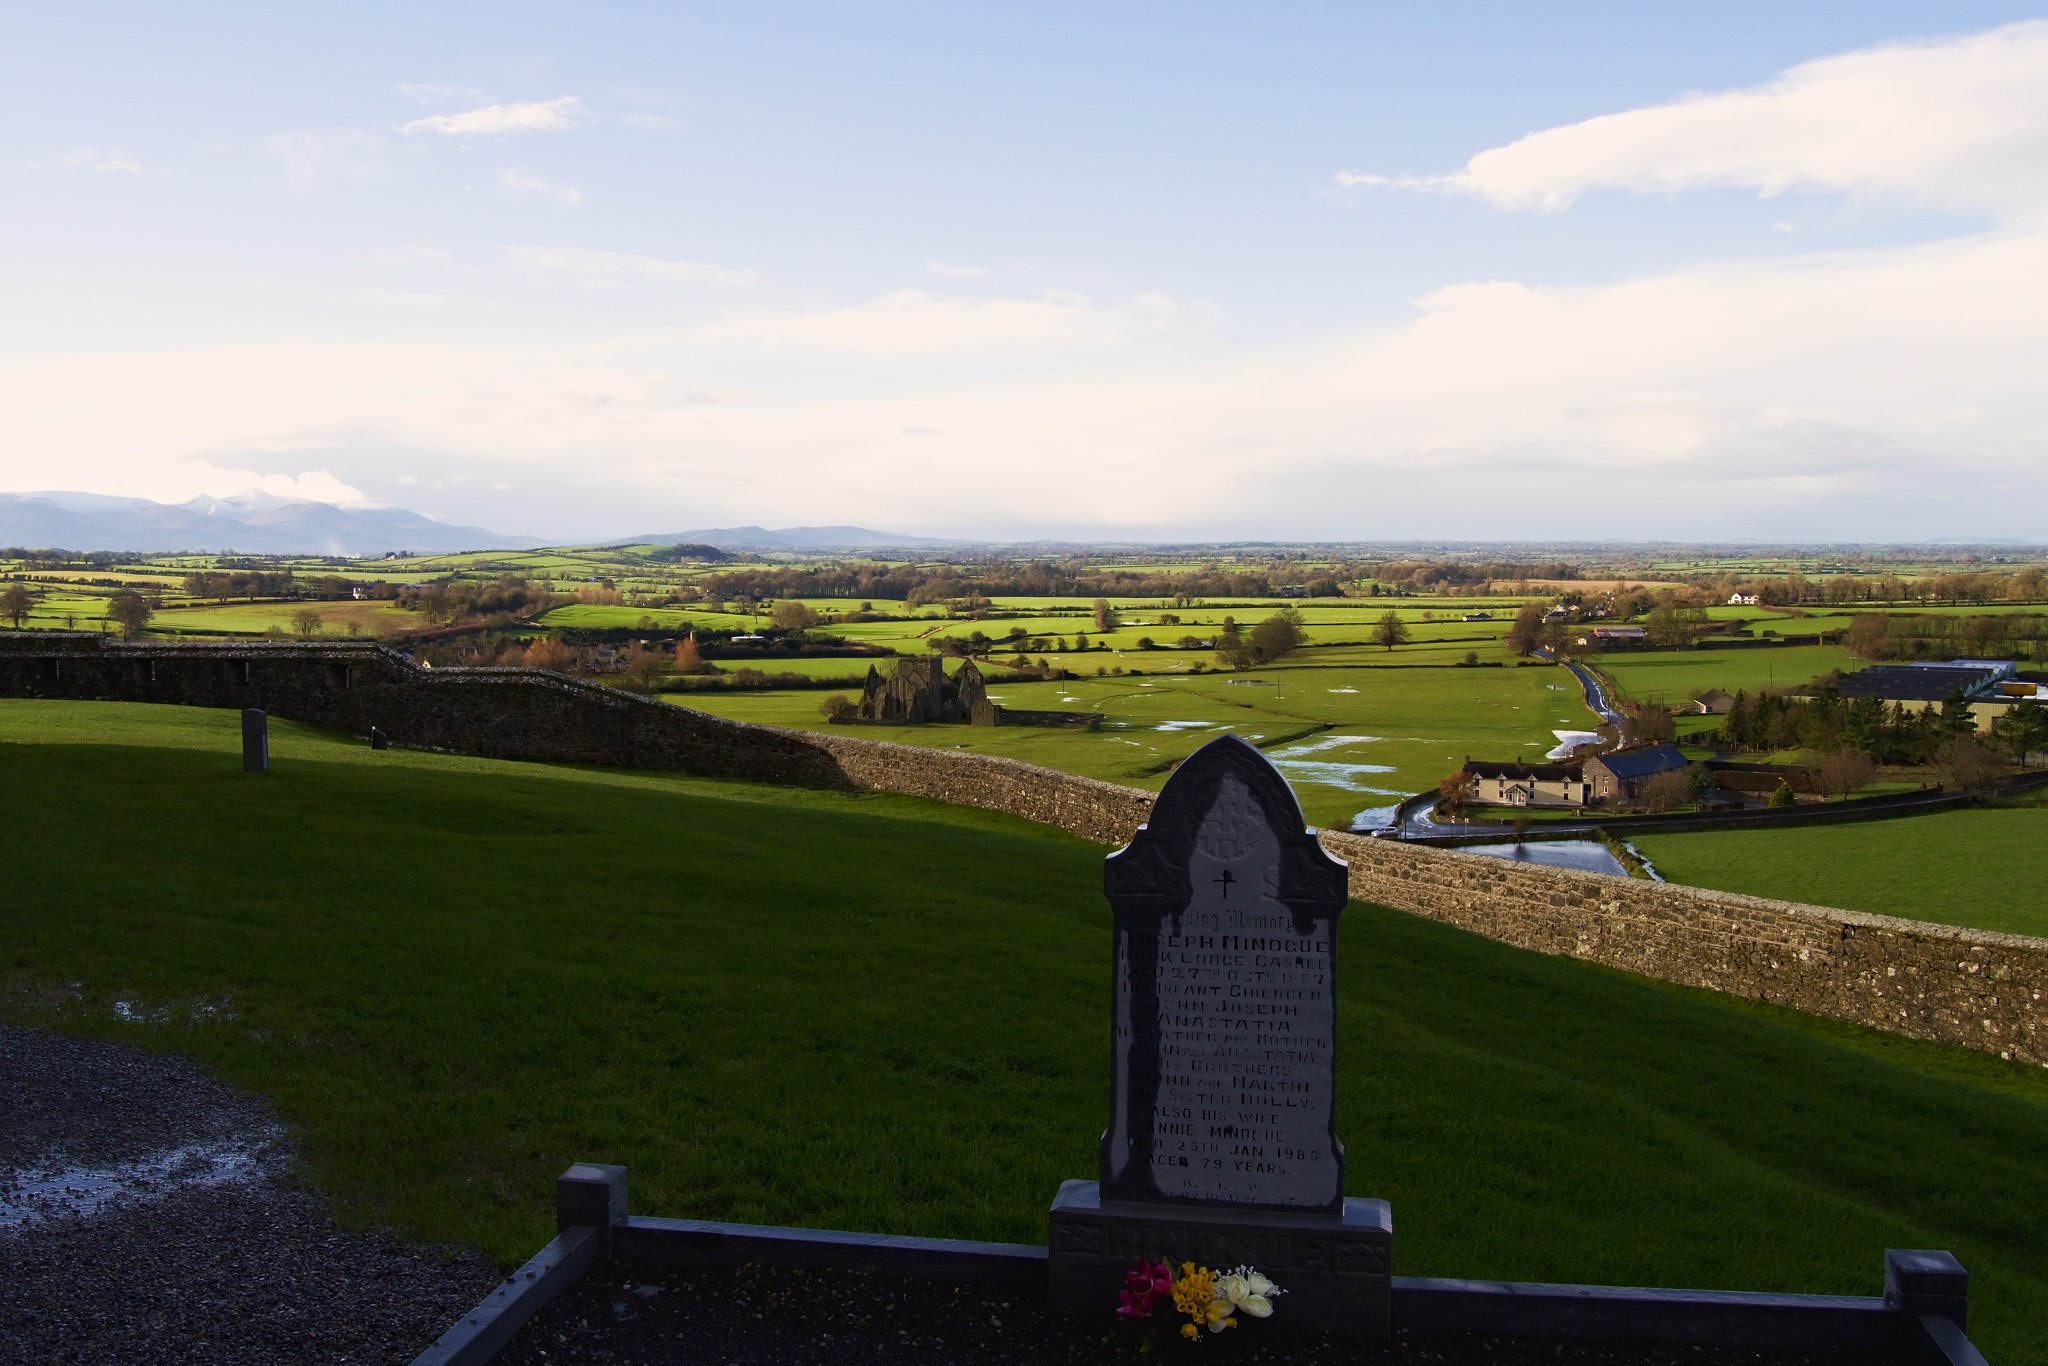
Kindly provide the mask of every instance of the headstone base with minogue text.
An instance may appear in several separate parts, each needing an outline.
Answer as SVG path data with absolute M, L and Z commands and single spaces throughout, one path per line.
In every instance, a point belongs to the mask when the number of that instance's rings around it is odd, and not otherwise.
M 1387 1201 L 1347 1197 L 1338 1215 L 1102 1201 L 1098 1182 L 1074 1180 L 1063 1183 L 1050 1212 L 1049 1301 L 1054 1313 L 1114 1314 L 1128 1274 L 1143 1260 L 1165 1260 L 1177 1278 L 1184 1261 L 1224 1272 L 1244 1264 L 1256 1268 L 1284 1290 L 1261 1329 L 1346 1332 L 1385 1338 L 1391 1331 L 1391 1209 Z M 1172 1315 L 1171 1304 L 1154 1311 Z
M 1105 864 L 1105 891 L 1114 915 L 1110 1123 L 1102 1138 L 1100 1180 L 1065 1182 L 1050 1214 L 1050 1292 L 1054 1312 L 1114 1312 L 1127 1275 L 1144 1259 L 1195 1263 L 1219 1272 L 1250 1265 L 1282 1287 L 1270 1328 L 1390 1333 L 1392 1213 L 1385 1202 L 1343 1196 L 1343 1153 L 1335 1122 L 1335 991 L 1338 918 L 1347 898 L 1345 865 L 1320 848 L 1284 778 L 1255 747 L 1226 734 L 1178 766 L 1143 828 Z

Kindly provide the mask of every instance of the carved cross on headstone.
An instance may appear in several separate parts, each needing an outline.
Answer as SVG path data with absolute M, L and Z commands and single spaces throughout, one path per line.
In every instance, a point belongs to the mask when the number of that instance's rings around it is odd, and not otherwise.
M 1335 979 L 1338 916 L 1346 899 L 1346 866 L 1323 851 L 1306 827 L 1293 793 L 1263 754 L 1233 735 L 1206 745 L 1177 769 L 1132 844 L 1108 860 L 1104 883 L 1115 917 L 1112 1120 L 1100 1156 L 1104 1200 L 1160 1200 L 1302 1210 L 1338 1210 L 1343 1196 L 1342 1151 L 1334 1131 Z
M 1102 1139 L 1099 1181 L 1067 1180 L 1049 1210 L 1048 1302 L 1056 1312 L 1110 1313 L 1136 1260 L 1197 1261 L 1214 1269 L 1254 1265 L 1289 1292 L 1272 1324 L 1305 1331 L 1391 1332 L 1392 1220 L 1386 1201 L 1344 1195 L 1343 1153 L 1335 1125 L 1335 995 L 1338 916 L 1347 898 L 1347 865 L 1323 852 L 1280 773 L 1256 749 L 1232 735 L 1207 744 L 1178 767 L 1130 844 L 1105 863 L 1105 889 L 1113 911 L 1111 1122 Z

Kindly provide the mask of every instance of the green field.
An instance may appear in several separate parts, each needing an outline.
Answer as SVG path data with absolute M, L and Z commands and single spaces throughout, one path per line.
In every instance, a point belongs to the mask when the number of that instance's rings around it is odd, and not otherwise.
M 1100 895 L 1100 850 L 1008 818 L 916 801 L 368 749 L 328 733 L 278 723 L 270 774 L 239 773 L 234 714 L 124 704 L 0 703 L 0 825 L 10 836 L 0 1007 L 9 1019 L 189 1053 L 224 1078 L 272 1098 L 300 1137 L 311 1177 L 351 1228 L 389 1223 L 418 1238 L 477 1242 L 509 1266 L 552 1236 L 552 1178 L 578 1157 L 628 1163 L 638 1210 L 666 1215 L 1038 1242 L 1058 1181 L 1092 1174 L 1103 1114 L 1109 919 Z M 1403 1274 L 1876 1294 L 1885 1246 L 1952 1248 L 1973 1273 L 1971 1333 L 1998 1362 L 2048 1362 L 2048 1170 L 2039 1162 L 2048 1080 L 2040 1070 L 1516 950 L 1410 916 L 1354 905 L 1343 930 L 1339 1103 L 1351 1191 L 1394 1201 Z
M 1719 688 L 1730 693 L 1801 684 L 1834 668 L 1849 672 L 1863 665 L 1842 647 L 1805 645 L 1738 649 L 1617 652 L 1590 657 L 1584 661 L 1615 681 L 1625 699 L 1679 706 L 1707 688 Z
M 989 691 L 1000 704 L 1021 709 L 1104 713 L 1107 719 L 1099 732 L 1015 726 L 827 726 L 819 709 L 824 694 L 812 691 L 667 694 L 669 701 L 735 719 L 992 754 L 1156 791 L 1170 764 L 1226 729 L 1262 746 L 1287 775 L 1313 825 L 1346 827 L 1357 813 L 1432 787 L 1468 757 L 1538 758 L 1557 743 L 1553 731 L 1597 725 L 1568 674 L 1555 667 L 1486 669 L 1362 667 L 1354 664 L 1310 665 L 1326 652 L 1309 650 L 1280 667 L 1233 673 L 1124 675 L 1056 682 L 1001 683 Z
M 1638 837 L 1634 840 L 1667 880 L 1714 889 L 2017 934 L 2048 937 L 2048 806 L 2016 809 L 1966 810 L 1839 826 L 1747 831 L 1722 831 Z

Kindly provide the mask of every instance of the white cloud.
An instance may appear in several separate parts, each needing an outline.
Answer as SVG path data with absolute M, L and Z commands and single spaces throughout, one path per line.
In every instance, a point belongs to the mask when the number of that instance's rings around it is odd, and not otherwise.
M 1559 209 L 1589 190 L 1605 187 L 1660 193 L 1719 187 L 1748 188 L 1768 196 L 1801 189 L 1896 197 L 1952 209 L 2003 211 L 2048 204 L 2048 22 L 2032 21 L 1958 39 L 1881 46 L 1798 65 L 1765 86 L 1683 99 L 1537 132 L 1472 157 L 1463 171 L 1427 183 L 1478 195 L 1505 207 Z
M 138 173 L 142 169 L 140 163 L 123 154 L 92 147 L 79 147 L 68 150 L 54 159 L 59 165 L 84 166 L 97 172 Z
M 323 469 L 302 471 L 298 476 L 279 473 L 263 474 L 247 469 L 221 468 L 202 461 L 189 464 L 179 473 L 197 484 L 199 493 L 222 498 L 259 493 L 282 499 L 312 501 L 348 506 L 368 506 L 370 501 L 363 492 Z
M 514 168 L 508 168 L 500 172 L 497 178 L 500 185 L 515 192 L 537 194 L 554 199 L 565 207 L 575 207 L 581 204 L 583 197 L 580 191 L 572 187 L 559 186 L 530 171 Z
M 506 249 L 506 258 L 514 269 L 531 274 L 561 274 L 589 287 L 614 288 L 635 280 L 691 285 L 709 288 L 739 288 L 755 283 L 760 277 L 756 271 L 691 261 L 669 260 L 596 249 L 520 247 Z
M 471 135 L 492 135 L 569 129 L 582 123 L 586 117 L 578 97 L 566 96 L 546 101 L 495 104 L 450 115 L 432 115 L 400 124 L 400 131 L 408 135 L 421 132 L 432 132 L 450 136 Z

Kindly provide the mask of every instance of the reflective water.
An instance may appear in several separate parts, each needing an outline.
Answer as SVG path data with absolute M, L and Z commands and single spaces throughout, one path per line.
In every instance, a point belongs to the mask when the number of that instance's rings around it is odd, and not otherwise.
M 1628 872 L 1604 843 L 1594 840 L 1548 840 L 1516 844 L 1512 842 L 1460 846 L 1458 851 L 1525 862 L 1626 877 Z
M 1602 738 L 1595 732 L 1575 730 L 1554 729 L 1553 734 L 1559 739 L 1559 744 L 1546 754 L 1546 758 L 1552 760 L 1565 760 L 1570 758 L 1573 749 L 1579 745 L 1597 742 Z
M 253 1180 L 260 1176 L 260 1153 L 279 1135 L 266 1133 L 253 1142 L 246 1140 L 183 1146 L 138 1161 L 103 1167 L 43 1168 L 0 1174 L 0 1230 L 68 1216 L 87 1216 L 117 1197 L 146 1198 L 189 1186 L 213 1186 Z

